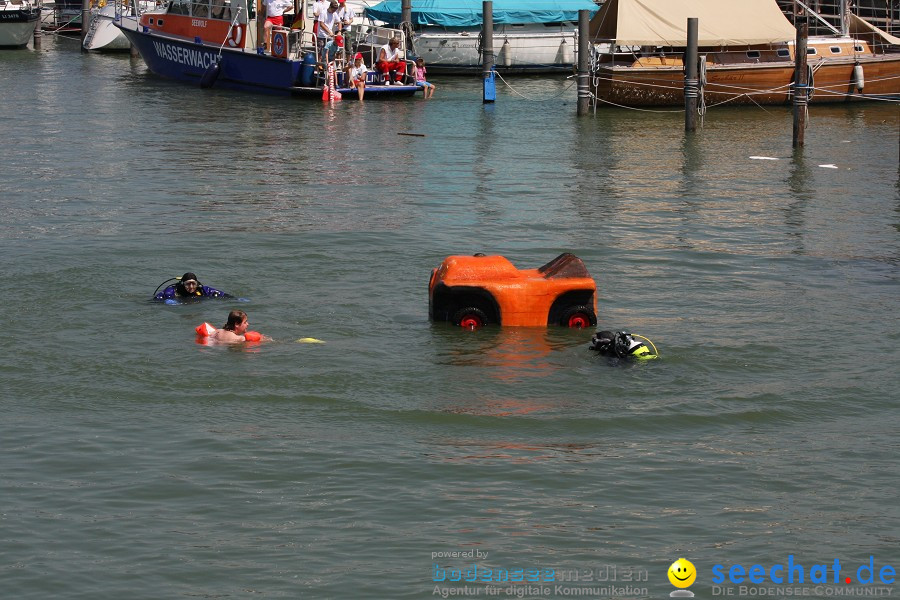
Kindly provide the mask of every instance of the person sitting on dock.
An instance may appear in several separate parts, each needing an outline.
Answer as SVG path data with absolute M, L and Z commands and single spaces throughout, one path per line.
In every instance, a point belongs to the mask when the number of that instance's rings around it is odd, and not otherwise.
M 392 37 L 389 42 L 380 48 L 377 62 L 376 63 L 376 69 L 382 73 L 384 85 L 391 85 L 393 79 L 394 83 L 401 84 L 403 76 L 405 75 L 405 65 L 401 50 L 399 49 L 400 41 L 400 37 Z
M 264 24 L 265 42 L 265 50 L 271 52 L 271 44 L 272 30 L 274 26 L 284 26 L 283 15 L 286 10 L 293 8 L 293 0 L 262 0 L 266 8 L 266 12 L 267 16 Z
M 435 90 L 435 86 L 426 80 L 426 76 L 427 70 L 424 64 L 424 60 L 422 57 L 418 57 L 415 62 L 416 76 L 416 86 L 423 88 L 424 99 L 432 97 Z
M 354 57 L 354 62 L 347 70 L 347 79 L 351 88 L 356 88 L 360 102 L 364 98 L 367 68 L 364 62 L 362 53 L 357 52 Z

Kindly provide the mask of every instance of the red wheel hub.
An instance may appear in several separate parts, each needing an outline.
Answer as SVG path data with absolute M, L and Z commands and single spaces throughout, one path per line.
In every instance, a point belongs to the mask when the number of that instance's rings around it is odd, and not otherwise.
M 473 330 L 482 326 L 483 324 L 482 320 L 476 315 L 465 315 L 460 321 L 460 326 L 464 328 Z
M 568 321 L 568 327 L 573 328 L 587 328 L 590 324 L 590 320 L 587 315 L 579 313 L 571 316 Z

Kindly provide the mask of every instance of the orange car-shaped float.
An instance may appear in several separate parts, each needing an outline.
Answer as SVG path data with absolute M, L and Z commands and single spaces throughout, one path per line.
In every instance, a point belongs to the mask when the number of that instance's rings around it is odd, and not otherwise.
M 503 256 L 487 256 L 480 254 L 472 256 L 449 256 L 433 271 L 429 285 L 429 316 L 434 321 L 448 321 L 458 326 L 472 329 L 490 324 L 509 326 L 537 326 L 558 325 L 566 327 L 583 328 L 596 325 L 596 285 L 580 258 L 565 252 L 540 268 L 520 270 Z

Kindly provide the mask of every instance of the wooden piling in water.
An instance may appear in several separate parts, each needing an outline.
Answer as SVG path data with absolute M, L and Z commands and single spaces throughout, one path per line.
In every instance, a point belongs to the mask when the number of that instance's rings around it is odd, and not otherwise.
M 33 46 L 35 50 L 40 50 L 42 43 L 42 16 L 41 7 L 38 7 L 38 18 L 35 24 L 35 27 L 33 35 Z
M 401 27 L 405 40 L 405 48 L 412 48 L 412 25 L 411 21 L 412 17 L 412 4 L 411 0 L 401 0 Z
M 87 52 L 84 46 L 84 44 L 90 24 L 90 0 L 82 0 L 81 21 L 80 39 L 81 45 L 81 52 Z
M 577 83 L 577 116 L 588 114 L 590 102 L 589 76 L 590 54 L 589 24 L 590 18 L 590 14 L 588 10 L 578 10 L 578 60 Z
M 690 132 L 696 131 L 697 125 L 697 112 L 699 92 L 698 63 L 698 18 L 687 18 L 687 45 L 684 57 L 684 70 L 685 74 L 684 85 L 685 117 L 685 131 Z
M 804 138 L 806 123 L 808 99 L 807 43 L 808 35 L 808 23 L 806 17 L 798 17 L 796 23 L 795 62 L 795 67 L 793 93 L 793 148 L 804 147 Z

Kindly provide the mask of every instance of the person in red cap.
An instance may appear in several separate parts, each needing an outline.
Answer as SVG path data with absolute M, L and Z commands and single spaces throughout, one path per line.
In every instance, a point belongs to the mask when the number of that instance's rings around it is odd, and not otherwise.
M 332 39 L 327 42 L 324 47 L 324 58 L 326 62 L 333 62 L 338 56 L 338 54 L 343 52 L 344 48 L 344 40 L 343 35 L 339 32 L 337 32 Z
M 369 71 L 364 62 L 362 53 L 357 52 L 354 56 L 354 61 L 352 65 L 347 68 L 347 77 L 349 82 L 349 86 L 357 89 L 359 100 L 363 101 L 365 91 L 366 73 Z

